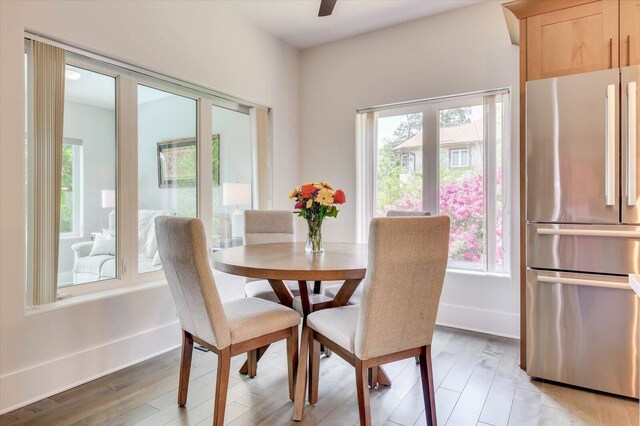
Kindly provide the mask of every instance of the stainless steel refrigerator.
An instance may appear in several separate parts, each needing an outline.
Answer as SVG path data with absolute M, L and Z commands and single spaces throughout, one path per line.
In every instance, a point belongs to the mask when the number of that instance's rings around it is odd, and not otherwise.
M 638 397 L 639 300 L 628 284 L 628 273 L 640 273 L 640 176 L 637 170 L 640 158 L 637 140 L 640 109 L 637 105 L 637 92 L 640 85 L 640 67 L 629 67 L 527 82 L 526 89 L 526 143 L 527 263 L 526 304 L 527 373 L 531 376 L 631 397 Z

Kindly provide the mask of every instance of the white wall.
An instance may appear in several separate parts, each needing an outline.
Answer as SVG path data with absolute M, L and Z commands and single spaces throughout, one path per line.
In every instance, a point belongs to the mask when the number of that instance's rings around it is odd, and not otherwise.
M 512 277 L 503 277 L 447 273 L 438 319 L 443 324 L 512 336 L 519 335 L 518 237 L 517 231 L 518 161 L 518 47 L 511 45 L 499 1 L 486 3 L 415 21 L 303 51 L 301 63 L 300 86 L 301 180 L 328 180 L 346 191 L 347 204 L 343 205 L 338 220 L 325 221 L 324 234 L 327 241 L 356 240 L 356 192 L 355 112 L 357 108 L 510 86 L 512 104 L 511 137 L 511 174 L 512 202 L 511 263 Z
M 85 2 L 66 1 L 18 2 L 2 2 L 0 8 L 0 169 L 0 413 L 166 350 L 179 344 L 178 326 L 167 286 L 144 286 L 138 291 L 75 304 L 63 304 L 52 310 L 41 309 L 34 313 L 25 312 L 25 201 L 23 155 L 24 151 L 24 99 L 23 38 L 25 29 L 139 66 L 201 84 L 273 108 L 273 166 L 275 207 L 288 207 L 287 193 L 298 181 L 298 52 L 255 27 L 227 12 L 217 2 L 130 2 L 125 5 L 119 1 Z M 223 276 L 219 279 L 229 284 L 229 278 Z

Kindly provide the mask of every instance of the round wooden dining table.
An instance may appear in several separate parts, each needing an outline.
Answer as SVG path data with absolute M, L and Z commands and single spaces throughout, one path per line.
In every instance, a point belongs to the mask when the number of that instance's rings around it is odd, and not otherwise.
M 285 306 L 293 308 L 296 297 L 300 299 L 304 321 L 310 313 L 318 310 L 346 305 L 358 286 L 365 276 L 367 264 L 367 244 L 329 243 L 324 244 L 325 251 L 321 253 L 305 253 L 305 243 L 269 243 L 242 246 L 219 250 L 213 254 L 213 267 L 219 271 L 235 275 L 268 280 L 281 303 Z M 320 294 L 322 281 L 345 281 L 333 299 Z M 298 281 L 300 296 L 294 297 L 284 280 Z M 383 369 L 379 368 L 376 383 L 384 385 L 391 385 Z M 309 291 L 309 282 L 313 282 L 313 293 Z M 258 353 L 260 358 L 266 348 Z M 300 342 L 301 346 L 309 342 Z M 241 372 L 246 372 L 244 366 Z

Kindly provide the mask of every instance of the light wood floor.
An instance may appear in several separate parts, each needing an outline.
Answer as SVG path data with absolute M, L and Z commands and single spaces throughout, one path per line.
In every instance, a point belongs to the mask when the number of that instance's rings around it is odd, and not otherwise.
M 639 424 L 637 401 L 531 380 L 518 366 L 518 341 L 446 328 L 438 328 L 432 348 L 433 355 L 438 421 L 440 425 L 595 425 L 634 426 Z M 98 424 L 121 425 L 206 425 L 212 422 L 216 359 L 215 355 L 194 350 L 194 356 L 188 402 L 185 408 L 176 407 L 179 351 L 173 351 L 30 405 L 0 417 L 0 425 L 89 425 Z M 352 425 L 358 422 L 354 370 L 335 355 L 322 359 L 318 405 L 305 409 L 305 420 L 300 423 L 291 422 L 292 402 L 288 399 L 285 346 L 281 343 L 272 346 L 260 363 L 257 377 L 250 379 L 236 372 L 244 360 L 241 356 L 233 359 L 225 423 L 235 426 L 246 425 Z M 393 380 L 393 387 L 371 390 L 371 411 L 374 425 L 426 425 L 418 367 L 411 359 L 387 365 L 386 369 Z

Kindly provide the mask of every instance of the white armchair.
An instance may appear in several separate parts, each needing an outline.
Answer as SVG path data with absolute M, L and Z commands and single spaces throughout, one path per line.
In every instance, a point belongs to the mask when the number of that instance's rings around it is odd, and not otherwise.
M 105 241 L 97 241 L 103 237 L 99 234 L 96 241 L 81 242 L 74 244 L 71 248 L 74 252 L 73 285 L 115 278 L 116 274 L 115 239 L 109 240 L 111 246 L 95 250 L 97 244 Z M 154 221 L 156 216 L 175 216 L 174 212 L 166 210 L 139 210 L 138 215 L 138 272 L 143 273 L 162 269 L 159 256 L 157 254 L 157 244 L 155 234 Z
M 97 254 L 91 255 L 94 245 L 94 241 L 82 242 L 74 244 L 71 248 L 74 252 L 73 283 L 77 284 L 115 278 L 115 256 L 108 254 Z

